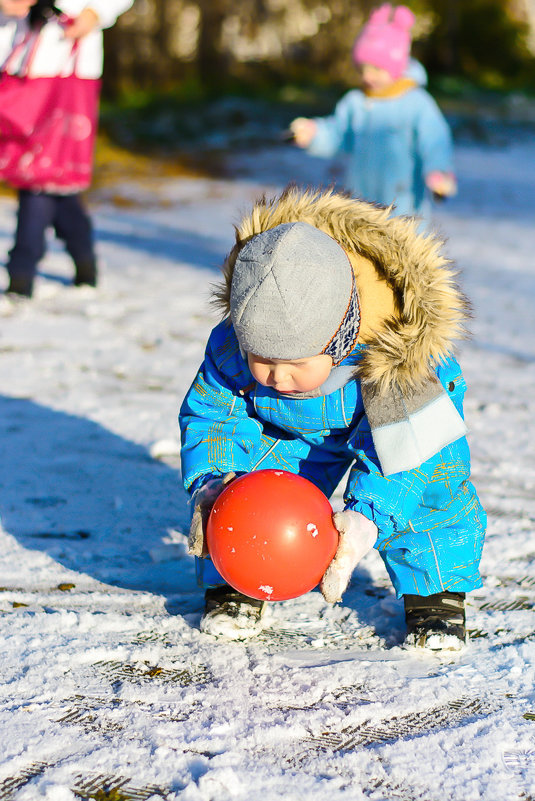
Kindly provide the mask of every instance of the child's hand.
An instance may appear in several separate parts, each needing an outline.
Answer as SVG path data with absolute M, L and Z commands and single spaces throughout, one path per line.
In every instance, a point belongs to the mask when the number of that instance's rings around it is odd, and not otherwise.
M 334 513 L 333 522 L 340 535 L 338 549 L 321 582 L 320 589 L 326 601 L 332 603 L 339 601 L 349 582 L 352 573 L 358 563 L 362 558 L 373 546 L 377 538 L 377 527 L 373 522 L 360 513 L 350 510 Z
M 316 134 L 317 126 L 316 122 L 314 120 L 300 117 L 293 120 L 289 127 L 293 135 L 295 143 L 302 148 L 306 148 L 310 143 Z
M 34 4 L 35 0 L 0 0 L 0 11 L 9 16 L 17 18 L 23 18 L 27 16 L 32 5 Z
M 454 174 L 449 172 L 433 171 L 426 176 L 425 181 L 427 186 L 434 195 L 440 198 L 445 198 L 454 196 L 457 192 L 457 182 Z
M 66 38 L 76 40 L 82 38 L 93 30 L 97 25 L 99 21 L 98 15 L 92 8 L 85 8 L 65 29 L 64 34 Z
M 225 488 L 237 475 L 233 472 L 225 474 L 222 478 L 216 478 L 210 479 L 200 488 L 194 494 L 194 509 L 191 522 L 188 540 L 188 552 L 194 556 L 203 557 L 208 555 L 205 540 L 206 525 L 212 508 L 217 498 Z

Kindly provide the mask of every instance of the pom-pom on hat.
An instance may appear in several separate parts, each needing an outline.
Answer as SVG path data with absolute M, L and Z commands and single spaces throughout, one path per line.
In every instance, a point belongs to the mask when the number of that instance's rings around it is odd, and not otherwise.
M 387 70 L 394 80 L 401 77 L 407 66 L 409 58 L 411 43 L 411 37 L 410 30 L 414 24 L 415 17 L 411 10 L 405 6 L 393 7 L 387 2 L 371 13 L 369 20 L 356 40 L 353 52 L 354 61 L 358 65 L 366 63 Z
M 360 322 L 360 311 L 353 269 L 345 251 L 332 237 L 304 221 L 278 225 L 254 236 L 242 246 L 235 263 L 230 290 L 230 315 L 241 349 L 267 359 L 296 360 L 323 354 L 331 355 L 335 366 L 351 351 L 357 339 Z

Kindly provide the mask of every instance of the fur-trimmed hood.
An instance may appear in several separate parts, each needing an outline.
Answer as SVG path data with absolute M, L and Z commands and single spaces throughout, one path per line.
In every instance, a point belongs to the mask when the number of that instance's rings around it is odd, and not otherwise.
M 299 221 L 306 222 L 333 237 L 347 252 L 354 266 L 356 262 L 371 264 L 378 284 L 386 285 L 395 302 L 388 307 L 388 313 L 366 339 L 367 347 L 357 369 L 362 382 L 371 386 L 379 395 L 386 395 L 396 387 L 405 395 L 417 391 L 429 380 L 432 365 L 441 363 L 452 353 L 454 340 L 466 335 L 465 323 L 469 313 L 468 302 L 457 286 L 454 269 L 442 252 L 443 242 L 434 236 L 417 233 L 417 222 L 407 218 L 390 216 L 390 210 L 331 191 L 311 191 L 291 187 L 275 198 L 259 200 L 236 228 L 236 243 L 223 265 L 224 281 L 216 288 L 214 300 L 227 316 L 230 312 L 230 289 L 236 257 L 243 245 L 253 236 L 284 223 Z M 359 285 L 359 276 L 356 270 L 357 289 Z M 366 305 L 364 294 L 360 301 Z M 363 320 L 367 311 L 363 307 Z

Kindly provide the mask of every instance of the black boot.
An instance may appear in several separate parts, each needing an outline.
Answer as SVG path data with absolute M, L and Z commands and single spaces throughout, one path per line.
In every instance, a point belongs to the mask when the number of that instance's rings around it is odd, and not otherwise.
M 95 259 L 87 259 L 89 260 L 75 262 L 75 271 L 74 284 L 75 286 L 86 285 L 94 287 L 97 285 L 97 278 L 98 280 L 96 261 Z
M 263 628 L 262 618 L 266 605 L 264 601 L 251 598 L 235 590 L 226 584 L 218 587 L 207 589 L 205 593 L 205 608 L 200 627 L 202 632 L 218 637 L 224 637 L 235 640 L 243 640 L 257 635 Z
M 10 278 L 9 284 L 6 290 L 6 294 L 11 294 L 31 298 L 33 291 L 33 277 L 12 275 Z
M 404 595 L 405 613 L 407 628 L 406 644 L 434 650 L 459 650 L 466 643 L 465 612 L 464 603 L 465 593 L 445 591 L 427 596 L 422 596 L 410 594 Z

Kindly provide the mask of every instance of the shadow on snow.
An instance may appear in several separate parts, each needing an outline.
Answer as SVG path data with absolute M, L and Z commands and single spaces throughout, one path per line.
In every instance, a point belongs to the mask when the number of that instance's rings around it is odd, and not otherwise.
M 65 567 L 111 585 L 174 597 L 173 608 L 181 613 L 181 593 L 187 606 L 194 595 L 195 607 L 201 607 L 202 597 L 195 584 L 193 561 L 179 545 L 165 544 L 171 530 L 185 530 L 189 518 L 185 494 L 180 485 L 178 471 L 152 458 L 145 448 L 111 432 L 93 421 L 45 407 L 30 400 L 0 396 L 0 428 L 4 445 L 0 471 L 0 512 L 3 528 L 26 549 L 43 551 Z M 20 571 L 14 566 L 13 575 Z

